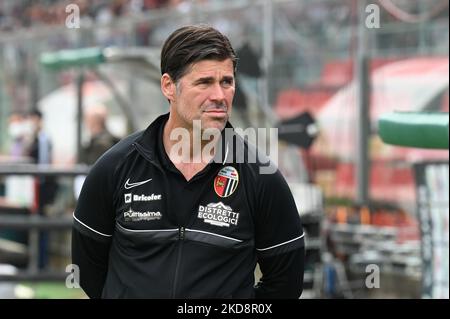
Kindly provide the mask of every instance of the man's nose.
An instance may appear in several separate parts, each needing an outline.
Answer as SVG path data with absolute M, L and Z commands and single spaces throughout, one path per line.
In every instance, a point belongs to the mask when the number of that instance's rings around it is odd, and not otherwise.
M 225 99 L 225 95 L 224 90 L 221 86 L 220 84 L 214 84 L 211 88 L 210 96 L 210 100 L 215 101 L 222 101 Z

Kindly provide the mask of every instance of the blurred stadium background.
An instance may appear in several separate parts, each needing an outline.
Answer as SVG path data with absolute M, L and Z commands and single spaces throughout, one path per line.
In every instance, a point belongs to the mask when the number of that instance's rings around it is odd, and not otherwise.
M 65 287 L 70 256 L 70 227 L 79 179 L 89 168 L 79 164 L 79 150 L 90 138 L 81 116 L 91 106 L 101 104 L 107 106 L 109 131 L 121 137 L 135 130 L 144 128 L 158 115 L 169 110 L 159 91 L 159 50 L 165 38 L 177 27 L 192 23 L 209 23 L 229 36 L 239 55 L 238 85 L 232 122 L 241 127 L 278 127 L 280 132 L 278 164 L 290 184 L 306 229 L 307 260 L 303 298 L 449 298 L 448 114 L 449 96 L 449 2 L 445 0 L 381 0 L 377 1 L 351 0 L 199 0 L 195 1 L 147 0 L 0 0 L 0 298 L 84 298 L 81 289 Z M 414 111 L 419 115 L 418 126 L 427 114 L 438 114 L 443 124 L 431 123 L 431 130 L 445 129 L 434 140 L 442 141 L 443 147 L 433 147 L 433 143 L 416 147 L 387 144 L 381 139 L 378 131 L 380 117 L 395 111 Z M 43 114 L 43 127 L 52 141 L 52 165 L 33 165 L 30 157 L 13 155 L 15 117 L 37 109 Z M 56 181 L 55 196 L 44 206 L 37 186 L 43 177 Z M 416 130 L 415 139 L 423 138 Z M 80 13 L 79 21 L 72 14 Z

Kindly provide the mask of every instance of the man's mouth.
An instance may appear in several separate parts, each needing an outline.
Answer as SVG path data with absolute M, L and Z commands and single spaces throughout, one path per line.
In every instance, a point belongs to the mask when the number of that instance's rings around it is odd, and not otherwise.
M 205 108 L 204 112 L 211 115 L 222 115 L 227 114 L 227 107 L 224 105 L 212 105 Z
M 225 109 L 211 109 L 209 110 L 204 111 L 207 113 L 227 113 Z

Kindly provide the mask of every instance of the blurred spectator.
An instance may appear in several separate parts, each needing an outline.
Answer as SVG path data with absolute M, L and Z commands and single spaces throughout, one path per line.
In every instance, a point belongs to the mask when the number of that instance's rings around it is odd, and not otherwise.
M 29 119 L 33 132 L 33 138 L 28 153 L 35 164 L 51 164 L 52 160 L 52 145 L 50 137 L 43 129 L 42 113 L 37 110 L 32 110 L 29 115 Z M 36 177 L 37 199 L 37 211 L 39 215 L 47 215 L 49 207 L 53 202 L 57 191 L 57 183 L 54 177 L 42 176 Z M 40 232 L 39 237 L 39 268 L 44 269 L 48 263 L 48 251 L 49 247 L 48 238 L 48 232 Z
M 32 110 L 29 115 L 29 119 L 33 134 L 33 138 L 32 143 L 29 149 L 29 155 L 32 159 L 34 163 L 39 164 L 51 164 L 51 155 L 52 147 L 50 138 L 46 132 L 44 132 L 42 125 L 42 113 L 37 110 Z
M 28 149 L 32 139 L 32 129 L 30 123 L 24 113 L 18 112 L 14 112 L 9 116 L 8 123 L 9 150 L 7 156 L 1 157 L 0 161 L 12 164 L 26 163 L 30 161 Z M 34 202 L 34 181 L 32 177 L 26 176 L 9 175 L 1 178 L 2 189 L 0 196 L 4 196 L 6 202 L 10 205 L 21 207 L 31 207 Z M 22 235 L 18 235 L 19 241 L 25 244 L 27 241 L 24 232 Z
M 234 100 L 233 101 L 234 112 L 237 112 L 242 121 L 242 126 L 249 127 L 253 124 L 249 112 L 249 104 L 248 97 L 241 83 L 245 78 L 247 81 L 252 80 L 254 82 L 262 76 L 263 72 L 259 63 L 261 56 L 251 46 L 247 41 L 236 52 L 239 59 L 238 73 L 237 77 Z
M 107 128 L 106 123 L 107 117 L 108 115 L 106 107 L 100 104 L 92 106 L 86 110 L 84 121 L 87 128 L 90 134 L 90 140 L 87 146 L 83 147 L 80 156 L 80 162 L 91 166 L 101 155 L 116 143 L 117 143 L 119 139 L 112 135 Z
M 11 139 L 10 148 L 10 155 L 13 160 L 21 159 L 27 155 L 27 145 L 29 141 L 31 133 L 31 128 L 24 115 L 20 113 L 12 113 L 9 118 L 8 123 L 8 132 Z

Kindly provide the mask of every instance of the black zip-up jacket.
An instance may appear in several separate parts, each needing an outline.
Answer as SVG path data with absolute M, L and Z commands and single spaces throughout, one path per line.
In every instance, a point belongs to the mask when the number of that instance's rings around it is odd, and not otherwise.
M 245 152 L 254 150 L 238 136 L 228 139 L 222 134 L 222 152 L 217 152 L 219 160 L 213 161 L 188 182 L 168 158 L 162 143 L 163 127 L 168 118 L 167 114 L 159 117 L 144 131 L 128 136 L 108 151 L 95 163 L 85 181 L 74 214 L 74 224 L 72 240 L 72 262 L 80 267 L 80 285 L 90 298 L 298 298 L 302 292 L 304 253 L 304 236 L 296 205 L 286 182 L 278 170 L 272 174 L 260 174 L 261 160 L 256 163 L 238 162 L 230 141 L 243 145 Z M 264 276 L 255 288 L 254 271 L 257 261 Z

